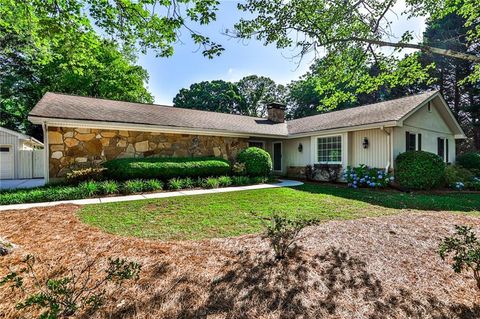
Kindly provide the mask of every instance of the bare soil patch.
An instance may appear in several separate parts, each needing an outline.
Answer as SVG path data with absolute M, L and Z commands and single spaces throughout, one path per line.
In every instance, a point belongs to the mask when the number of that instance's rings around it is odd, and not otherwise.
M 443 237 L 452 233 L 454 224 L 467 224 L 480 228 L 480 218 L 458 213 L 405 211 L 397 215 L 344 221 L 335 221 L 308 228 L 302 233 L 301 248 L 291 260 L 275 263 L 267 242 L 257 235 L 197 241 L 165 242 L 109 235 L 80 222 L 75 213 L 78 206 L 64 205 L 20 211 L 8 211 L 0 214 L 0 236 L 18 245 L 18 249 L 0 259 L 0 278 L 8 272 L 8 267 L 15 268 L 26 254 L 34 254 L 41 262 L 51 266 L 42 268 L 41 275 L 62 273 L 65 267 L 75 267 L 84 261 L 86 254 L 97 257 L 101 265 L 109 256 L 127 258 L 144 264 L 140 280 L 135 284 L 126 285 L 119 293 L 112 295 L 106 307 L 94 316 L 98 318 L 475 318 L 480 317 L 480 295 L 470 274 L 454 274 L 450 267 L 439 259 L 437 252 L 438 244 Z M 18 312 L 14 307 L 21 293 L 2 287 L 0 291 L 0 318 L 31 318 L 38 313 Z

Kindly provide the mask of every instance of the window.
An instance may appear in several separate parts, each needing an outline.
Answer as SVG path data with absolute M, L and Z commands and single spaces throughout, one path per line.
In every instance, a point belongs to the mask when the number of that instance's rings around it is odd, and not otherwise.
M 264 142 L 262 141 L 249 141 L 248 143 L 250 148 L 251 147 L 257 147 L 263 149 L 264 149 Z
M 445 162 L 448 162 L 448 139 L 441 138 L 437 138 L 437 155 L 441 157 Z
M 414 133 L 406 132 L 406 151 L 410 151 L 421 150 L 422 148 L 422 136 L 423 135 Z
M 9 152 L 10 150 L 10 148 L 8 147 L 0 147 L 0 152 Z
M 342 161 L 341 138 L 341 136 L 333 136 L 331 137 L 323 137 L 317 139 L 317 159 L 319 163 L 339 163 Z

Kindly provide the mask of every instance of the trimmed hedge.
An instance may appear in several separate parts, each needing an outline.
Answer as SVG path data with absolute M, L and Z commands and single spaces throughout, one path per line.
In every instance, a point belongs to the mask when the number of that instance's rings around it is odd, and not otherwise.
M 245 164 L 246 173 L 251 176 L 267 176 L 271 173 L 272 167 L 272 161 L 269 153 L 262 149 L 255 147 L 250 147 L 245 149 L 238 154 L 237 159 L 238 163 L 242 163 Z
M 104 174 L 109 178 L 117 180 L 140 179 L 146 179 L 155 178 L 165 180 L 177 177 L 203 177 L 225 175 L 230 173 L 230 165 L 228 161 L 218 158 L 126 158 L 124 159 L 117 159 L 105 162 L 103 165 L 108 170 Z
M 462 155 L 458 156 L 456 160 L 457 164 L 470 171 L 475 175 L 480 174 L 480 153 L 478 152 L 470 152 Z
M 445 164 L 439 156 L 435 154 L 423 151 L 409 151 L 399 155 L 396 160 L 395 179 L 401 186 L 410 189 L 430 189 L 443 186 L 445 182 Z

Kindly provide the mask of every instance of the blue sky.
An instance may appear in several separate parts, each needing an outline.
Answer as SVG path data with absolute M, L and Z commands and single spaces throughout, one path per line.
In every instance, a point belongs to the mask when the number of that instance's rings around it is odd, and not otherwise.
M 197 46 L 193 44 L 186 32 L 182 35 L 182 42 L 176 43 L 174 56 L 167 58 L 157 58 L 153 52 L 140 56 L 138 63 L 147 69 L 150 76 L 148 88 L 155 98 L 155 103 L 171 105 L 173 98 L 181 88 L 188 87 L 193 83 L 208 80 L 222 79 L 228 81 L 237 81 L 245 76 L 253 74 L 267 76 L 280 84 L 286 84 L 304 74 L 312 61 L 313 55 L 305 57 L 301 63 L 294 57 L 297 52 L 291 49 L 278 50 L 275 46 L 264 46 L 261 42 L 253 40 L 244 41 L 230 38 L 221 33 L 226 29 L 232 29 L 234 24 L 238 21 L 242 13 L 237 10 L 236 5 L 237 1 L 221 1 L 217 15 L 217 20 L 209 25 L 195 28 L 203 34 L 207 35 L 224 46 L 225 50 L 221 56 L 211 59 L 203 57 Z M 393 29 L 396 34 L 400 35 L 406 30 L 412 30 L 419 34 L 424 30 L 424 19 L 416 19 L 407 21 L 402 17 L 395 16 Z

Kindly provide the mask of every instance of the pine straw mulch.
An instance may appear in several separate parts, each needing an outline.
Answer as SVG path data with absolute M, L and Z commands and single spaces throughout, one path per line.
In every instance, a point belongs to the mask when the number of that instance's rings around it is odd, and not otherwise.
M 0 258 L 0 277 L 7 273 L 7 267 L 15 267 L 25 254 L 33 254 L 50 267 L 43 267 L 39 275 L 58 272 L 59 265 L 74 267 L 85 262 L 85 252 L 103 262 L 110 256 L 133 259 L 143 264 L 140 280 L 135 284 L 127 284 L 121 291 L 111 295 L 105 308 L 94 315 L 99 318 L 405 318 L 480 318 L 480 295 L 470 274 L 455 274 L 450 267 L 440 260 L 436 252 L 440 239 L 453 232 L 453 224 L 467 224 L 480 227 L 480 218 L 444 212 L 421 212 L 405 211 L 397 215 L 348 221 L 335 221 L 308 228 L 303 233 L 301 248 L 294 257 L 287 262 L 274 263 L 267 242 L 255 234 L 236 238 L 178 242 L 163 242 L 113 236 L 83 224 L 76 217 L 77 206 L 64 205 L 20 211 L 8 211 L 0 214 L 0 235 L 19 246 L 10 254 Z M 0 287 L 0 318 L 30 318 L 37 313 L 18 312 L 13 308 L 21 294 Z

